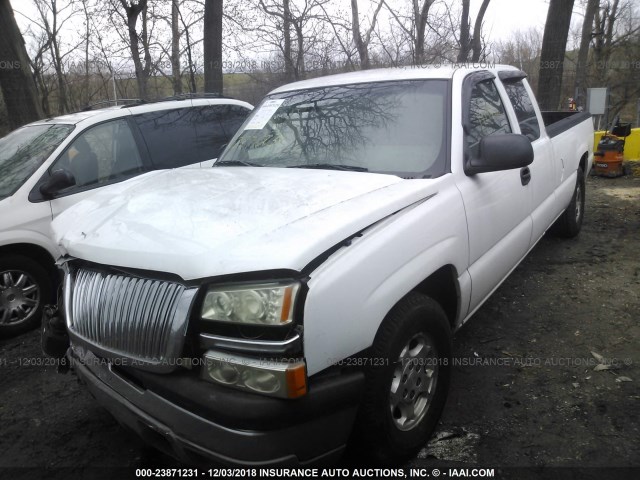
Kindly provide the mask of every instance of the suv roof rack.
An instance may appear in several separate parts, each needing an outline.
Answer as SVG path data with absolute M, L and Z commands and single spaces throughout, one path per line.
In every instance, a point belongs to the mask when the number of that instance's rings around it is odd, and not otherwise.
M 138 104 L 147 103 L 143 100 L 138 98 L 130 99 L 125 98 L 121 98 L 116 100 L 106 100 L 90 104 L 81 109 L 80 111 L 90 111 L 96 108 L 102 108 L 106 105 L 120 106 L 119 103 L 124 103 L 123 107 L 129 106 L 132 104 Z
M 196 93 L 184 93 L 153 100 L 145 100 L 138 98 L 120 98 L 116 100 L 106 100 L 93 103 L 84 107 L 79 111 L 89 111 L 111 105 L 123 108 L 140 105 L 156 103 L 166 101 L 172 101 L 207 98 L 232 99 L 234 98 L 225 96 L 219 93 L 203 92 L 198 92 Z
M 158 101 L 182 100 L 190 99 L 209 98 L 218 98 L 227 99 L 230 97 L 226 97 L 219 93 L 209 92 L 197 92 L 195 93 L 184 93 L 163 98 Z

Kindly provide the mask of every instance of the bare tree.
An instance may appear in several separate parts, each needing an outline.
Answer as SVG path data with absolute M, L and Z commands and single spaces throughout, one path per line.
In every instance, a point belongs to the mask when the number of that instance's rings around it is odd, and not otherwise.
M 586 8 L 584 21 L 582 27 L 581 37 L 579 50 L 576 69 L 576 76 L 574 88 L 575 92 L 576 102 L 580 105 L 584 107 L 586 103 L 586 93 L 588 58 L 590 44 L 593 36 L 593 26 L 596 13 L 599 8 L 599 0 L 588 0 Z
M 540 62 L 538 93 L 537 98 L 542 110 L 553 110 L 558 108 L 560 101 L 565 53 L 574 0 L 551 0 L 548 11 L 543 38 Z
M 472 39 L 472 61 L 475 62 L 479 61 L 483 51 L 483 48 L 481 40 L 482 25 L 485 14 L 489 4 L 489 0 L 483 0 L 474 25 L 474 31 Z
M 468 60 L 470 52 L 472 55 L 471 61 L 475 62 L 479 61 L 483 51 L 483 47 L 481 38 L 482 26 L 485 14 L 489 4 L 490 0 L 483 0 L 474 24 L 473 34 L 470 33 L 470 23 L 469 4 L 470 0 L 462 0 L 462 12 L 460 24 L 460 47 L 457 62 L 464 62 Z
M 324 8 L 331 0 L 251 0 L 243 3 L 243 22 L 236 20 L 238 38 L 236 42 L 239 46 L 234 53 L 242 58 L 249 47 L 269 55 L 269 59 L 261 61 L 269 72 L 284 72 L 284 82 L 306 77 L 307 60 L 311 61 L 312 69 L 319 67 L 326 62 L 327 23 Z M 250 64 L 256 63 L 248 59 Z
M 123 19 L 127 27 L 130 52 L 134 65 L 138 90 L 138 94 L 141 99 L 149 99 L 148 86 L 152 64 L 149 41 L 147 9 L 147 0 L 119 0 L 126 16 L 123 18 L 118 8 L 116 11 Z M 137 27 L 139 17 L 141 20 L 141 30 L 138 34 Z
M 178 95 L 182 93 L 182 83 L 180 65 L 180 39 L 179 0 L 172 0 L 171 5 L 171 27 L 172 31 L 171 40 L 172 38 L 171 60 L 173 83 L 174 94 Z
M 304 64 L 304 59 L 294 59 L 294 50 L 292 47 L 292 29 L 293 19 L 290 0 L 282 0 L 281 5 L 279 2 L 271 0 L 259 0 L 259 7 L 268 15 L 277 19 L 282 29 L 282 41 L 279 46 L 282 52 L 284 64 L 285 79 L 288 81 L 299 78 L 301 73 L 298 67 Z M 299 43 L 304 42 L 301 38 Z M 300 57 L 299 53 L 296 57 Z
M 223 90 L 222 65 L 222 31 L 223 9 L 223 0 L 205 0 L 204 15 L 204 62 L 205 92 L 209 92 L 222 94 Z
M 0 86 L 8 114 L 9 126 L 13 129 L 42 117 L 43 113 L 38 100 L 38 95 L 35 83 L 29 68 L 29 60 L 22 35 L 16 23 L 12 8 L 8 0 L 0 0 L 0 57 L 14 68 L 0 68 Z
M 458 62 L 462 62 L 467 61 L 471 46 L 470 37 L 470 27 L 469 16 L 470 0 L 462 0 L 462 11 L 460 23 L 460 35 L 459 39 L 460 47 L 457 59 Z
M 405 18 L 398 12 L 390 7 L 387 1 L 385 0 L 385 4 L 390 14 L 394 18 L 405 33 L 411 40 L 413 48 L 413 59 L 414 63 L 419 64 L 425 62 L 425 35 L 429 20 L 429 11 L 435 0 L 412 0 L 410 18 Z
M 361 30 L 358 7 L 358 0 L 351 0 L 352 24 L 352 30 L 353 38 L 360 60 L 361 69 L 367 69 L 370 67 L 369 48 L 372 33 L 375 28 L 378 15 L 383 5 L 384 0 L 380 0 L 377 6 L 370 22 L 369 27 L 366 31 L 363 37 Z
M 196 63 L 194 49 L 197 44 L 202 42 L 204 40 L 193 40 L 192 31 L 196 25 L 203 24 L 204 12 L 199 10 L 191 11 L 191 15 L 187 16 L 183 11 L 183 9 L 179 9 L 178 12 L 180 23 L 182 26 L 185 42 L 185 47 L 182 53 L 186 53 L 187 57 L 188 83 L 190 92 L 193 93 L 197 92 L 196 69 Z
M 90 50 L 90 33 L 91 17 L 89 9 L 88 0 L 81 0 L 82 11 L 84 15 L 85 33 L 85 37 L 84 41 L 85 45 L 84 54 L 84 65 L 85 69 L 84 82 L 84 104 L 88 106 L 90 99 L 89 89 L 90 79 L 89 52 Z
M 536 90 L 538 82 L 539 63 L 542 39 L 542 35 L 540 30 L 532 27 L 525 31 L 517 31 L 513 33 L 509 39 L 495 43 L 494 60 L 500 63 L 516 66 L 527 74 L 528 80 L 534 90 Z
M 597 86 L 608 86 L 610 91 L 609 100 L 609 118 L 612 119 L 626 108 L 630 111 L 630 115 L 635 116 L 633 101 L 640 97 L 640 84 L 638 80 L 637 60 L 640 55 L 640 23 L 636 5 L 632 0 L 613 0 L 605 2 L 595 15 L 596 30 L 594 34 L 593 56 L 591 81 Z
M 70 110 L 67 88 L 65 80 L 63 61 L 73 48 L 68 49 L 64 54 L 61 48 L 60 33 L 65 23 L 73 17 L 75 13 L 72 8 L 72 4 L 68 2 L 65 4 L 59 5 L 57 0 L 35 0 L 35 5 L 40 17 L 38 21 L 32 20 L 39 25 L 45 33 L 47 38 L 46 44 L 49 50 L 52 65 L 55 71 L 57 84 L 57 91 L 58 115 Z

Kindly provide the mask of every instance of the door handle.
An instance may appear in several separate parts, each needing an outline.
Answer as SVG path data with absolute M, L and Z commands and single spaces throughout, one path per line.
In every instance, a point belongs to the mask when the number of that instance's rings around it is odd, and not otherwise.
M 521 182 L 523 186 L 527 185 L 530 182 L 531 178 L 531 173 L 528 167 L 523 167 L 520 171 Z

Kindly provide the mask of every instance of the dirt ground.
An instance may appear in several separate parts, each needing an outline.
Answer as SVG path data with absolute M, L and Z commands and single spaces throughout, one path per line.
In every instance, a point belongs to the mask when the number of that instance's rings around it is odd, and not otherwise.
M 543 467 L 589 467 L 581 473 L 594 472 L 594 478 L 614 478 L 631 472 L 612 467 L 634 467 L 633 474 L 640 471 L 640 179 L 631 176 L 615 179 L 589 177 L 587 184 L 587 214 L 580 237 L 567 241 L 547 235 L 455 338 L 453 378 L 448 402 L 434 438 L 407 467 L 445 466 L 504 469 L 512 478 L 525 478 L 527 473 L 547 479 L 554 472 L 561 478 L 571 478 L 567 471 L 557 468 L 539 470 Z M 38 331 L 0 342 L 0 478 L 41 478 L 46 468 L 49 478 L 88 478 L 99 472 L 94 467 L 159 467 L 178 466 L 175 461 L 145 446 L 133 435 L 122 429 L 108 413 L 96 404 L 72 374 L 57 375 L 40 351 Z M 530 467 L 526 470 L 515 470 L 510 467 Z

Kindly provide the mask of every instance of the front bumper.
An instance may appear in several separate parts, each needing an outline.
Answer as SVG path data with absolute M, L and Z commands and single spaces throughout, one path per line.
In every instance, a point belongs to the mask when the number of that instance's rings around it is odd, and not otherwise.
M 330 463 L 338 458 L 344 450 L 354 422 L 364 383 L 364 375 L 360 372 L 345 373 L 310 380 L 308 395 L 298 400 L 285 400 L 236 391 L 201 381 L 189 372 L 165 375 L 119 369 L 80 346 L 73 346 L 66 352 L 77 374 L 86 384 L 93 396 L 122 424 L 135 432 L 154 447 L 186 463 L 205 466 L 213 462 L 243 466 L 276 465 L 291 466 Z

